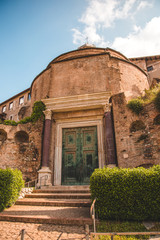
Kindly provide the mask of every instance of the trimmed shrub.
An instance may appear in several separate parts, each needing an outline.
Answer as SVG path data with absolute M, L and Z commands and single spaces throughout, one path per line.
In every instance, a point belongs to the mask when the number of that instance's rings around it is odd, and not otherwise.
M 138 99 L 133 99 L 129 101 L 127 105 L 130 110 L 133 110 L 131 111 L 138 115 L 140 114 L 140 113 L 143 109 L 143 104 L 142 100 Z
M 0 211 L 3 211 L 3 209 L 12 205 L 17 199 L 19 195 L 21 189 L 24 185 L 24 181 L 23 180 L 21 171 L 17 170 L 18 169 L 13 170 L 8 168 L 9 169 L 0 169 Z
M 147 170 L 141 167 L 133 169 L 120 169 L 116 168 L 110 169 L 111 168 L 96 169 L 92 175 L 90 179 L 90 186 L 92 199 L 97 199 L 96 204 L 96 212 L 100 219 L 125 220 L 136 220 L 140 221 L 145 220 L 160 220 L 160 166 L 155 166 Z

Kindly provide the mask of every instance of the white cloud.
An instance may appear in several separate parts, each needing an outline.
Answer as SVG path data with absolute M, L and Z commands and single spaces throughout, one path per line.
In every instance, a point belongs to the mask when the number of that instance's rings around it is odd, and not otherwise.
M 152 7 L 153 5 L 153 4 L 151 1 L 150 3 L 146 1 L 141 1 L 138 6 L 137 9 L 138 11 L 145 8 L 146 7 Z
M 73 28 L 72 31 L 74 32 L 73 37 L 73 43 L 76 44 L 80 44 L 78 43 L 82 44 L 83 43 L 85 38 L 86 38 L 84 34 L 83 34 L 77 29 Z
M 159 29 L 160 23 L 160 17 L 156 17 L 146 24 L 146 25 L 143 29 L 139 27 L 135 26 L 135 32 L 134 32 L 130 34 L 125 38 L 119 37 L 116 38 L 111 46 L 112 48 L 116 49 L 121 52 L 128 57 L 134 57 L 158 54 L 160 54 L 160 40 L 159 42 L 160 36 L 160 27 Z
M 114 10 L 118 4 L 117 0 L 91 0 L 90 2 L 89 0 L 89 5 L 85 13 L 84 13 L 79 21 L 83 23 L 87 26 L 92 26 L 96 27 L 98 24 L 102 24 L 102 26 L 109 27 L 111 27 L 111 25 L 115 18 Z
M 88 6 L 82 16 L 79 20 L 80 23 L 84 24 L 84 27 L 82 31 L 76 28 L 72 29 L 73 33 L 73 43 L 76 44 L 82 44 L 84 43 L 86 38 L 88 38 L 89 42 L 94 44 L 97 46 L 103 47 L 108 45 L 108 42 L 104 40 L 104 37 L 100 34 L 100 30 L 102 30 L 113 27 L 115 23 L 115 20 L 122 19 L 126 19 L 129 17 L 133 17 L 137 11 L 138 11 L 146 7 L 148 7 L 152 5 L 153 4 L 146 2 L 148 1 L 136 0 L 88 0 Z
M 87 9 L 79 20 L 79 22 L 80 22 L 84 24 L 84 28 L 81 33 L 81 35 L 79 30 L 75 28 L 71 30 L 74 32 L 73 37 L 73 43 L 81 43 L 82 41 L 82 36 L 84 36 L 84 38 L 83 43 L 86 35 L 88 37 L 89 41 L 98 45 L 103 45 L 104 43 L 103 37 L 102 37 L 98 34 L 98 30 L 100 29 L 112 27 L 115 20 L 116 19 L 120 19 L 127 18 L 132 7 L 136 0 L 125 0 L 123 4 L 120 5 L 120 1 L 118 0 L 90 0 Z

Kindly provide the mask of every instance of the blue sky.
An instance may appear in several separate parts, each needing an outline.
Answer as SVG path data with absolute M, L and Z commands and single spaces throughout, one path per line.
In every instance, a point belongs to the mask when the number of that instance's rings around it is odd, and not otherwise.
M 98 47 L 110 47 L 119 51 L 128 57 L 133 57 L 151 55 L 160 55 L 160 0 L 0 0 L 0 81 L 1 85 L 0 92 L 0 103 L 16 94 L 24 90 L 30 86 L 33 80 L 41 71 L 45 69 L 49 62 L 60 54 L 76 49 L 81 45 L 85 43 L 87 37 L 89 43 L 95 44 Z

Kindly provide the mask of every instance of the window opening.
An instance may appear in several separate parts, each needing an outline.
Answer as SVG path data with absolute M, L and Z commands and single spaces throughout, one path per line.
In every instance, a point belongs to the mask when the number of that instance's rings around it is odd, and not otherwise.
M 2 111 L 3 112 L 7 111 L 6 110 L 6 106 L 7 105 L 3 106 Z
M 148 66 L 147 69 L 148 72 L 153 70 L 153 66 Z
M 24 102 L 24 96 L 22 96 L 21 98 L 20 96 L 19 103 L 19 104 L 23 104 Z
M 12 101 L 9 105 L 9 110 L 13 109 L 13 103 Z
M 31 98 L 31 93 L 28 93 L 28 100 L 32 99 Z

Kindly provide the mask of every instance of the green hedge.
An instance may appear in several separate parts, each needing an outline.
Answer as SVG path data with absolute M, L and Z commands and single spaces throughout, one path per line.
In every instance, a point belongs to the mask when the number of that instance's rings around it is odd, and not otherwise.
M 18 169 L 13 170 L 8 168 L 9 169 L 0 169 L 0 211 L 1 211 L 5 208 L 11 206 L 17 199 L 19 195 L 21 189 L 24 185 L 24 181 L 23 180 L 21 171 L 17 170 Z
M 141 167 L 133 169 L 120 169 L 116 168 L 110 169 L 111 168 L 97 169 L 95 170 L 90 179 L 90 186 L 92 199 L 96 198 L 96 211 L 100 219 L 131 220 L 136 220 L 140 221 L 145 220 L 160 220 L 160 166 L 155 166 L 147 170 Z

